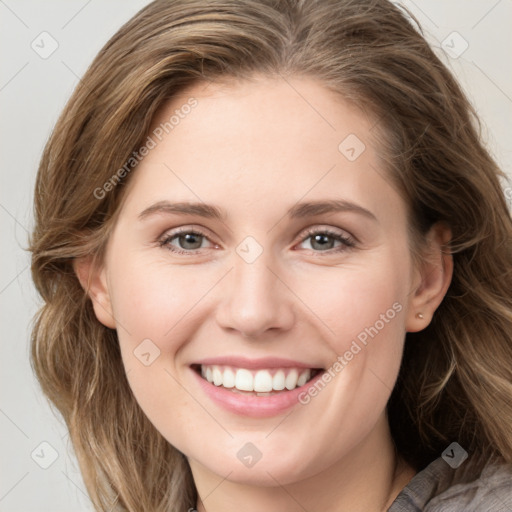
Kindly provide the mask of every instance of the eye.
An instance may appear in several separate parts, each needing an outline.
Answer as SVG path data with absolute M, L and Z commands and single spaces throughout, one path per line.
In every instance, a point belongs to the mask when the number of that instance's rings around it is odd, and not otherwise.
M 342 232 L 338 232 L 327 228 L 322 229 L 314 228 L 316 229 L 311 229 L 306 232 L 306 237 L 302 237 L 302 243 L 309 241 L 309 246 L 305 249 L 310 249 L 316 252 L 321 252 L 338 253 L 353 247 L 356 245 L 356 241 L 350 236 Z M 338 243 L 337 247 L 334 246 Z
M 202 232 L 197 230 L 193 230 L 185 228 L 166 233 L 164 235 L 158 242 L 160 247 L 164 247 L 173 252 L 181 254 L 192 254 L 199 249 L 205 248 L 202 243 L 209 238 Z
M 301 244 L 308 242 L 310 247 L 304 247 L 318 253 L 318 252 L 329 253 L 329 254 L 341 252 L 355 246 L 356 242 L 354 238 L 342 232 L 338 232 L 328 228 L 320 229 L 316 228 L 308 230 L 303 236 Z M 206 234 L 199 230 L 195 230 L 188 228 L 178 228 L 180 229 L 165 233 L 158 242 L 159 247 L 164 247 L 174 253 L 192 255 L 201 249 L 218 247 L 215 243 L 210 246 L 204 246 L 203 243 L 209 240 Z

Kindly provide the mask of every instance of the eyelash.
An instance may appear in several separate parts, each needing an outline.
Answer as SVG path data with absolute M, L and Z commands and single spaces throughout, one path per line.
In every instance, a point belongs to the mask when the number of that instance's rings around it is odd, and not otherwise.
M 355 247 L 356 242 L 352 237 L 343 235 L 340 233 L 327 228 L 322 229 L 310 228 L 304 234 L 299 243 L 302 243 L 314 235 L 326 235 L 342 243 L 342 246 L 324 251 L 312 251 L 321 255 L 339 253 L 348 249 Z M 197 254 L 198 249 L 186 250 L 180 249 L 170 245 L 171 241 L 181 235 L 186 234 L 191 234 L 208 239 L 208 236 L 200 230 L 196 230 L 185 228 L 178 228 L 178 229 L 170 233 L 164 235 L 158 242 L 159 247 L 165 248 L 173 253 L 191 255 Z

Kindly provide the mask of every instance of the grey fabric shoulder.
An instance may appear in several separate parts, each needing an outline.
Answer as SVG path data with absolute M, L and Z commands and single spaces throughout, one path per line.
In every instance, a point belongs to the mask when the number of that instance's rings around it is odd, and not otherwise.
M 489 462 L 479 473 L 475 473 L 469 464 L 465 463 L 454 470 L 443 458 L 439 457 L 412 478 L 408 485 L 403 489 L 389 508 L 387 512 L 512 512 L 512 464 L 494 461 Z

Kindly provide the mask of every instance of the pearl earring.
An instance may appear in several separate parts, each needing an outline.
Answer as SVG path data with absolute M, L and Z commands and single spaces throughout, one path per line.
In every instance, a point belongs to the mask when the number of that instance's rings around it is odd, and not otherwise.
M 420 319 L 424 319 L 424 315 L 422 313 L 418 313 L 417 312 L 416 317 Z

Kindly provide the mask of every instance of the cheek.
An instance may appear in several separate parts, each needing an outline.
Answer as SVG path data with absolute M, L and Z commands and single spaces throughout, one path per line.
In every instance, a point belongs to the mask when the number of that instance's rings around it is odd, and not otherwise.
M 204 416 L 204 412 L 179 381 L 176 368 L 179 363 L 179 351 L 192 338 L 196 330 L 202 325 L 200 320 L 208 292 L 219 279 L 218 272 L 198 272 L 194 265 L 174 267 L 165 262 L 124 258 L 111 274 L 110 285 L 113 292 L 111 296 L 123 363 L 129 384 L 137 402 L 148 418 L 164 437 L 171 439 L 178 448 L 185 431 L 189 434 L 199 427 L 190 419 Z
M 128 353 L 126 362 L 124 353 L 123 355 L 127 376 L 130 387 L 138 404 L 148 419 L 164 438 L 171 442 L 177 449 L 189 452 L 188 441 L 191 438 L 199 441 L 205 438 L 203 430 L 204 424 L 209 419 L 197 403 L 178 381 L 164 356 L 157 358 L 151 365 L 146 367 L 138 361 L 134 361 Z M 199 417 L 204 421 L 198 421 Z
M 320 267 L 309 272 L 307 281 L 297 279 L 297 294 L 317 317 L 334 349 L 339 354 L 349 349 L 352 340 L 360 339 L 362 343 L 372 334 L 376 336 L 375 329 L 379 334 L 403 332 L 405 301 L 407 294 L 406 261 L 397 259 L 391 252 L 387 254 L 382 253 L 370 264 L 333 267 Z
M 178 267 L 157 261 L 147 262 L 140 260 L 130 262 L 126 260 L 112 279 L 113 301 L 112 305 L 116 321 L 119 326 L 121 343 L 133 346 L 148 338 L 154 341 L 161 349 L 169 352 L 173 350 L 172 339 L 179 339 L 176 333 L 183 330 L 185 325 L 190 325 L 190 318 L 194 316 L 194 308 L 213 286 L 218 277 L 210 272 L 198 272 L 193 265 Z
M 309 286 L 303 285 L 298 292 L 310 309 L 318 315 L 317 325 L 325 332 L 325 339 L 331 348 L 332 360 L 327 368 L 333 379 L 328 385 L 339 390 L 335 393 L 318 397 L 324 409 L 332 411 L 338 410 L 341 417 L 348 408 L 357 424 L 364 425 L 372 423 L 372 415 L 384 407 L 395 382 L 400 365 L 405 332 L 405 316 L 408 285 L 408 261 L 403 252 L 401 259 L 392 248 L 380 252 L 376 257 L 362 265 L 355 264 L 333 268 L 317 268 L 308 278 Z M 332 425 L 339 424 L 338 413 L 332 413 Z M 305 402 L 313 397 L 304 396 Z M 352 401 L 357 397 L 357 403 Z
M 265 446 L 270 453 L 294 439 L 298 445 L 310 444 L 313 454 L 330 451 L 332 460 L 321 458 L 311 465 L 311 472 L 340 456 L 349 439 L 356 443 L 364 432 L 369 431 L 384 407 L 399 368 L 404 314 L 399 310 L 405 297 L 407 270 L 403 260 L 389 249 L 381 251 L 374 257 L 336 267 L 308 265 L 307 271 L 299 267 L 283 270 L 284 281 L 290 284 L 293 294 L 289 295 L 290 305 L 297 310 L 296 329 L 318 340 L 325 355 L 325 344 L 333 354 L 332 363 L 339 356 L 344 357 L 334 380 L 307 405 L 297 411 L 295 423 L 276 431 Z M 215 315 L 218 298 L 223 296 L 221 279 L 227 268 L 190 265 L 172 266 L 166 261 L 145 261 L 125 258 L 112 275 L 113 303 L 114 313 L 120 325 L 118 332 L 123 360 L 130 385 L 137 401 L 148 418 L 164 437 L 181 451 L 202 456 L 206 453 L 221 466 L 225 461 L 227 443 L 231 442 L 218 424 L 187 391 L 178 380 L 179 375 L 180 349 L 196 337 L 196 331 Z M 206 431 L 218 436 L 218 447 L 207 441 Z M 313 428 L 319 432 L 313 442 L 309 433 Z M 140 350 L 141 342 L 149 339 L 156 345 L 157 351 L 148 341 Z M 318 423 L 316 411 L 321 411 L 323 420 Z M 297 463 L 290 454 L 289 467 Z

